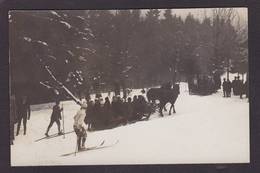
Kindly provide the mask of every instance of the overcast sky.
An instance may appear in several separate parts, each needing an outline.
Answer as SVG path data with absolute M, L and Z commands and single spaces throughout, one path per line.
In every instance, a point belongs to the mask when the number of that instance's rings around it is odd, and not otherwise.
M 211 17 L 213 8 L 189 8 L 185 9 L 172 9 L 172 13 L 178 15 L 176 16 L 181 16 L 184 20 L 189 13 L 190 13 L 196 18 L 203 19 L 205 14 L 209 17 Z M 246 24 L 247 26 L 248 16 L 247 8 L 234 8 L 236 12 L 240 19 L 241 24 L 245 25 Z M 143 13 L 146 13 L 147 10 L 143 10 Z

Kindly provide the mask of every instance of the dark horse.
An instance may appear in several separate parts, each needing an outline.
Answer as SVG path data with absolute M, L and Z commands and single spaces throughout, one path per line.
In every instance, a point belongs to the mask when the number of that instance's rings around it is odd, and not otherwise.
M 171 105 L 169 112 L 169 115 L 171 115 L 171 111 L 173 108 L 173 113 L 176 113 L 174 105 L 177 98 L 180 92 L 179 84 L 174 84 L 173 88 L 172 89 L 156 88 L 151 88 L 147 93 L 147 98 L 149 102 L 154 102 L 155 100 L 159 100 L 160 102 L 159 107 L 159 111 L 161 115 L 162 117 L 163 115 L 162 110 L 168 102 L 172 104 Z

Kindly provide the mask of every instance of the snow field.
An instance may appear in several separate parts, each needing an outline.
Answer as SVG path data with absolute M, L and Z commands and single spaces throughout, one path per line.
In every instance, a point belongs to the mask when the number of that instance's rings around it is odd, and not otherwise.
M 86 145 L 91 146 L 99 144 L 104 139 L 109 145 L 119 138 L 119 143 L 112 147 L 95 150 L 79 153 L 75 156 L 60 157 L 61 155 L 75 151 L 76 145 L 76 135 L 72 133 L 66 135 L 65 139 L 61 136 L 54 138 L 37 142 L 35 140 L 43 137 L 50 120 L 52 104 L 40 105 L 45 109 L 39 109 L 39 106 L 32 106 L 32 112 L 31 119 L 28 123 L 28 133 L 26 136 L 20 135 L 14 141 L 15 145 L 11 146 L 11 162 L 12 166 L 60 165 L 85 165 L 130 164 L 170 164 L 193 163 L 238 163 L 249 162 L 249 105 L 246 99 L 241 100 L 239 97 L 223 98 L 221 92 L 208 96 L 189 95 L 187 91 L 187 87 L 186 83 L 181 83 L 181 93 L 176 101 L 175 108 L 177 113 L 170 116 L 165 112 L 163 118 L 159 118 L 158 113 L 153 114 L 149 120 L 123 126 L 108 130 L 89 132 Z M 63 102 L 65 121 L 65 132 L 72 131 L 73 121 L 73 117 L 79 108 L 72 100 Z M 57 127 L 55 123 L 48 134 L 57 133 Z M 140 94 L 140 89 L 134 91 L 131 95 Z M 104 98 L 107 94 L 102 94 Z M 170 103 L 167 107 L 169 110 Z

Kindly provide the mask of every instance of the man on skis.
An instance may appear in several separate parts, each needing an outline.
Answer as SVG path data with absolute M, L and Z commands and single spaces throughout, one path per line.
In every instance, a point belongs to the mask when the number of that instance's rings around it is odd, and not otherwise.
M 74 117 L 74 123 L 73 127 L 75 132 L 77 136 L 77 143 L 78 149 L 79 151 L 84 149 L 85 147 L 85 143 L 87 135 L 86 131 L 87 129 L 87 125 L 86 125 L 84 120 L 85 120 L 87 105 L 86 103 L 82 103 L 80 109 Z
M 61 113 L 63 110 L 64 109 L 60 107 L 60 101 L 57 100 L 56 103 L 57 104 L 53 106 L 53 112 L 52 110 L 51 120 L 49 125 L 45 134 L 48 137 L 49 136 L 48 133 L 54 122 L 56 122 L 56 123 L 58 127 L 58 135 L 62 135 L 63 133 L 61 131 L 60 127 Z

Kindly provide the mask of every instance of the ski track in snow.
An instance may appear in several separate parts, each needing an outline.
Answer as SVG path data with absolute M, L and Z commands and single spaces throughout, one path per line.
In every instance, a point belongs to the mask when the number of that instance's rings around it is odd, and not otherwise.
M 66 135 L 65 139 L 61 136 L 54 138 L 37 142 L 34 141 L 43 137 L 49 122 L 53 104 L 33 105 L 31 118 L 27 123 L 28 132 L 26 136 L 22 135 L 23 131 L 23 126 L 21 126 L 20 135 L 16 137 L 14 143 L 11 147 L 11 166 L 18 166 L 57 165 L 86 165 L 119 164 L 169 164 L 192 163 L 234 163 L 249 162 L 249 104 L 246 98 L 242 100 L 237 96 L 229 98 L 223 98 L 221 91 L 209 96 L 188 95 L 186 83 L 181 83 L 181 93 L 176 101 L 175 108 L 177 113 L 170 116 L 165 112 L 163 118 L 159 117 L 157 113 L 153 114 L 148 121 L 142 121 L 108 130 L 88 132 L 86 145 L 91 146 L 99 144 L 103 139 L 109 144 L 119 139 L 119 143 L 112 147 L 79 153 L 75 156 L 60 157 L 61 155 L 67 153 L 75 151 L 76 143 L 76 136 L 74 132 Z M 62 102 L 64 108 L 65 122 L 65 132 L 73 130 L 73 117 L 79 108 L 73 101 Z M 57 127 L 55 123 L 48 134 L 57 133 Z M 137 89 L 132 92 L 131 96 L 139 94 L 141 89 Z M 103 98 L 108 94 L 102 94 Z M 166 105 L 168 110 L 170 105 Z

